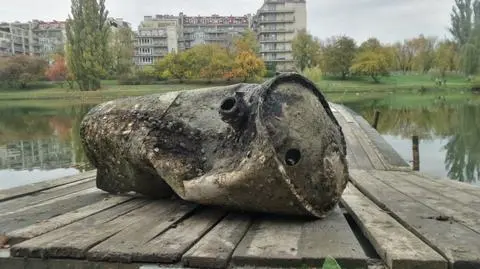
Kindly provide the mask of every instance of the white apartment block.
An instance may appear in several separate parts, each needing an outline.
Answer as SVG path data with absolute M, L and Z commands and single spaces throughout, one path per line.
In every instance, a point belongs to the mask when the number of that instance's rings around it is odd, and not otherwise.
M 270 66 L 275 66 L 277 71 L 293 71 L 295 67 L 292 50 L 292 42 L 297 33 L 302 30 L 307 28 L 307 12 L 305 0 L 265 0 L 264 4 L 258 11 L 254 20 L 254 27 L 257 34 L 261 46 L 260 53 L 266 64 Z
M 201 44 L 218 44 L 222 46 L 226 46 L 230 45 L 235 37 L 252 27 L 252 16 L 248 15 L 244 16 L 221 16 L 217 15 L 207 16 L 190 16 L 180 13 L 179 16 L 165 15 L 145 16 L 143 22 L 139 25 L 135 40 L 134 62 L 137 66 L 151 65 L 163 58 L 167 53 L 175 51 L 183 51 Z
M 21 54 L 39 56 L 47 58 L 57 51 L 64 51 L 67 39 L 66 34 L 66 21 L 44 21 L 34 20 L 26 23 L 16 22 L 12 23 L 0 22 L 0 56 L 8 56 Z M 123 27 L 130 27 L 130 24 L 118 18 L 109 18 L 109 23 L 113 29 Z
M 12 23 L 7 23 L 3 22 L 5 23 L 0 23 L 0 56 L 5 56 L 18 54 L 31 55 L 40 55 L 40 46 L 38 37 L 34 34 L 33 29 L 33 23 L 22 23 L 18 22 Z
M 252 27 L 252 17 L 250 14 L 243 16 L 221 16 L 215 14 L 211 16 L 187 16 L 181 12 L 179 18 L 180 19 L 179 38 L 179 50 L 185 50 L 201 44 L 217 44 L 225 47 L 231 45 L 235 37 L 240 35 Z
M 178 51 L 178 35 L 179 19 L 177 16 L 165 15 L 157 15 L 155 16 L 145 16 L 143 22 L 139 25 L 134 42 L 134 61 L 137 66 L 151 65 L 164 57 L 170 52 Z

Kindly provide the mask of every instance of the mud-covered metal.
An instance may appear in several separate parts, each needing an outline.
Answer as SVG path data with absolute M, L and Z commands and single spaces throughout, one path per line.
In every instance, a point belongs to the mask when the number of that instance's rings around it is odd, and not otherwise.
M 347 184 L 348 170 L 346 159 L 346 145 L 343 133 L 322 93 L 308 79 L 294 73 L 280 75 L 262 84 L 244 84 L 126 98 L 101 104 L 90 111 L 82 121 L 81 136 L 88 157 L 97 169 L 97 186 L 101 189 L 113 193 L 135 192 L 154 198 L 177 196 L 182 199 L 206 205 L 217 205 L 240 210 L 320 217 L 331 211 L 338 202 Z

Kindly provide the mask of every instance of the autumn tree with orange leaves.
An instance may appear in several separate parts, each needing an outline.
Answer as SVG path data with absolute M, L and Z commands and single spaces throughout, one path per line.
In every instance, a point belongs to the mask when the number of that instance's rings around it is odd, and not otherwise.
M 46 71 L 46 76 L 49 80 L 57 82 L 64 82 L 68 83 L 69 87 L 73 89 L 73 80 L 74 82 L 73 75 L 69 71 L 66 62 L 65 57 L 61 55 L 55 55 L 54 58 L 54 62 L 49 67 Z

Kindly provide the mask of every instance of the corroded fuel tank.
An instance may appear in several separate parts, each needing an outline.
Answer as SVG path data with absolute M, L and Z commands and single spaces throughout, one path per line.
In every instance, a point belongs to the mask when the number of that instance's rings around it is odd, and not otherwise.
M 97 169 L 97 187 L 115 194 L 134 192 L 154 198 L 170 197 L 175 194 L 181 199 L 205 205 L 217 205 L 234 209 L 281 214 L 323 217 L 336 206 L 347 184 L 348 172 L 346 157 L 346 144 L 342 131 L 322 93 L 307 79 L 297 73 L 285 73 L 262 84 L 244 84 L 126 98 L 105 103 L 93 108 L 84 118 L 81 129 L 81 137 L 88 157 Z

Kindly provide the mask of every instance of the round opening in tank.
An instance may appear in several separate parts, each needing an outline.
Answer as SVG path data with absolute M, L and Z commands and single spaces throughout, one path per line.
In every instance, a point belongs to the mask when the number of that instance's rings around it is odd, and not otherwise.
M 285 161 L 288 166 L 295 166 L 299 162 L 301 158 L 301 154 L 300 150 L 296 149 L 291 149 L 289 150 L 288 150 L 285 156 Z
M 237 102 L 237 100 L 235 98 L 231 97 L 224 100 L 221 105 L 221 110 L 227 112 L 229 112 L 233 110 Z

